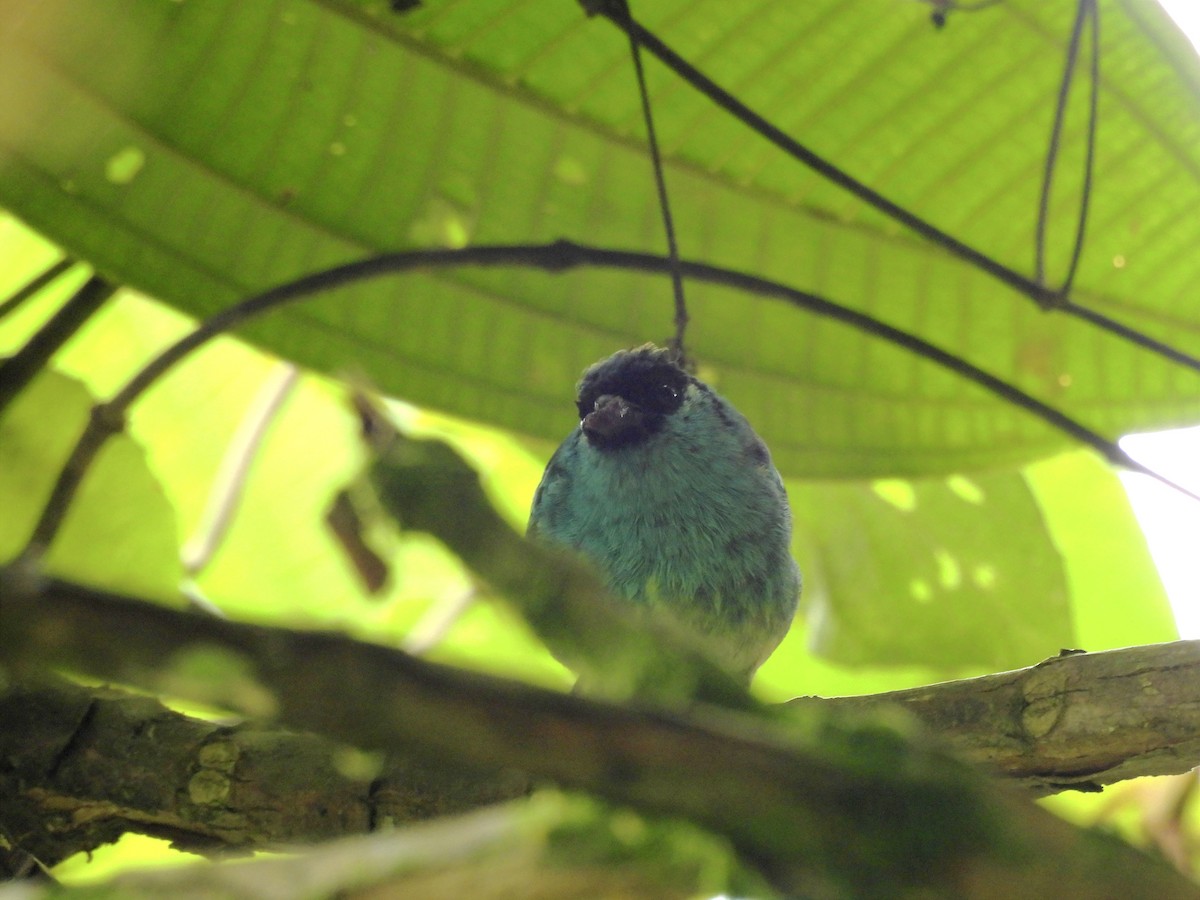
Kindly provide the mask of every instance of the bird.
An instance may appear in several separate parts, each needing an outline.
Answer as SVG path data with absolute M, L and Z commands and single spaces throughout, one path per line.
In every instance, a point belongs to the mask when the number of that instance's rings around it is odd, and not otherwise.
M 617 352 L 587 368 L 577 386 L 578 423 L 550 458 L 534 496 L 527 532 L 532 540 L 572 550 L 592 563 L 613 595 L 633 610 L 664 619 L 727 672 L 746 684 L 787 633 L 797 608 L 802 576 L 790 550 L 792 521 L 786 490 L 767 447 L 743 415 L 709 386 L 683 369 L 672 350 L 649 344 Z

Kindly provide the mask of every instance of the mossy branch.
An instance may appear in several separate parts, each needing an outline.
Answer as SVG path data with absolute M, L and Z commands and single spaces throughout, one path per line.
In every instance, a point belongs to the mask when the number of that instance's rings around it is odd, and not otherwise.
M 784 720 L 702 706 L 687 713 L 639 709 L 564 695 L 415 660 L 402 653 L 335 635 L 253 626 L 164 608 L 60 582 L 27 585 L 0 583 L 0 657 L 8 666 L 38 670 L 53 664 L 154 690 L 250 708 L 293 729 L 309 730 L 363 749 L 412 754 L 433 764 L 465 766 L 484 778 L 512 769 L 653 813 L 688 818 L 727 838 L 783 891 L 808 890 L 815 884 L 892 885 L 937 896 L 989 896 L 976 886 L 1005 884 L 1014 896 L 1045 896 L 1052 885 L 1074 897 L 1111 896 L 1113 883 L 1161 897 L 1200 897 L 1190 885 L 1126 846 L 1075 829 L 952 760 L 920 737 L 870 719 L 864 725 L 821 706 L 796 710 Z M 193 675 L 199 659 L 222 662 L 220 684 Z

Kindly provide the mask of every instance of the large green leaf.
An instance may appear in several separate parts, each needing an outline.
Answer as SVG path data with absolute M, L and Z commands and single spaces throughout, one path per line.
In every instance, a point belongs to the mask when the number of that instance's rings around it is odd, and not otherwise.
M 198 316 L 283 279 L 384 249 L 571 238 L 651 250 L 663 245 L 624 36 L 569 1 L 433 0 L 402 16 L 383 3 L 122 0 L 100 6 L 51 0 L 0 7 L 0 203 L 109 273 Z M 1012 0 L 932 26 L 927 5 L 883 0 L 719 3 L 645 0 L 633 8 L 651 28 L 781 126 L 900 202 L 1018 269 L 1031 269 L 1038 186 L 1074 3 Z M 1200 380 L 1153 357 L 1022 299 L 815 178 L 652 63 L 648 70 L 683 254 L 781 279 L 915 331 L 1109 433 L 1194 420 L 1200 411 Z M 430 272 L 335 295 L 259 322 L 248 333 L 269 348 L 331 372 L 358 367 L 384 388 L 418 402 L 554 439 L 569 423 L 571 383 L 583 366 L 617 347 L 670 334 L 670 294 L 663 280 L 592 270 L 557 276 L 517 270 Z M 692 346 L 708 374 L 760 428 L 787 475 L 878 476 L 949 472 L 1042 456 L 1064 446 L 1064 438 L 1022 412 L 908 354 L 830 322 L 752 297 L 691 285 Z M 1189 47 L 1150 0 L 1103 1 L 1101 116 L 1092 212 L 1075 299 L 1198 353 L 1200 328 L 1187 306 L 1200 262 L 1195 253 L 1200 160 L 1200 67 Z M 1050 223 L 1050 276 L 1064 271 L 1078 195 L 1083 116 L 1078 96 L 1070 108 Z

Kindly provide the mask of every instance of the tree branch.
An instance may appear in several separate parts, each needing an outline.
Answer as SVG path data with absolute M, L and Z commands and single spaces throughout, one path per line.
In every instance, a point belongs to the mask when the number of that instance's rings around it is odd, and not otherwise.
M 0 362 L 0 414 L 6 409 L 16 397 L 46 365 L 58 350 L 77 333 L 117 290 L 117 286 L 94 274 L 62 305 L 14 355 Z
M 390 825 L 452 814 L 523 794 L 529 781 L 513 772 L 473 779 L 447 766 L 429 766 L 410 758 L 375 759 L 318 736 L 242 724 L 224 724 L 193 718 L 171 710 L 154 699 L 111 688 L 89 689 L 55 677 L 32 683 L 13 683 L 0 696 L 0 833 L 49 867 L 78 852 L 89 852 L 129 831 L 169 839 L 178 849 L 200 852 L 271 849 L 290 844 L 309 844 Z
M 900 705 L 952 746 L 958 756 L 1020 783 L 1039 797 L 1066 789 L 1099 790 L 1105 785 L 1141 776 L 1179 774 L 1200 765 L 1200 640 L 1178 642 L 1094 653 L 1068 653 L 1025 669 L 896 692 L 818 701 L 845 710 L 868 711 L 891 705 Z
M 354 772 L 345 761 L 350 750 L 320 737 L 243 725 L 226 725 L 186 717 L 152 699 L 109 688 L 90 689 L 58 680 L 10 686 L 0 697 L 0 758 L 10 763 L 0 774 L 0 807 L 9 838 L 49 865 L 77 852 L 90 851 L 127 831 L 166 837 L 184 850 L 263 849 L 371 831 L 379 823 L 411 822 L 468 809 L 523 793 L 529 780 L 513 772 L 470 776 L 450 766 L 393 758 L 370 773 Z M 1200 761 L 1200 641 L 1060 657 L 1023 670 L 871 696 L 792 701 L 861 712 L 901 705 L 962 757 L 1041 796 L 1065 789 L 1093 789 L 1133 777 L 1184 773 Z
M 823 707 L 796 707 L 783 720 L 700 707 L 687 714 L 619 707 L 425 663 L 397 652 L 335 635 L 252 626 L 171 610 L 56 581 L 23 583 L 0 579 L 0 659 L 13 666 L 37 669 L 54 664 L 148 688 L 273 714 L 289 727 L 312 730 L 363 748 L 411 752 L 485 773 L 513 768 L 650 812 L 687 818 L 727 837 L 783 891 L 818 895 L 839 885 L 861 893 L 887 884 L 895 895 L 978 897 L 1047 895 L 1197 897 L 1194 886 L 1125 846 L 1078 830 L 974 774 L 913 736 L 871 721 L 855 724 Z M 220 695 L 213 696 L 211 680 L 191 677 L 197 660 L 221 663 Z

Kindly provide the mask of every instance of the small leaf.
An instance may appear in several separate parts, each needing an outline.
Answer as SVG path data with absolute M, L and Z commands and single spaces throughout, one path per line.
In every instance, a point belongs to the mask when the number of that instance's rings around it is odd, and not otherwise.
M 178 598 L 182 575 L 173 510 L 147 464 L 143 449 L 125 433 L 111 438 L 97 458 L 44 562 L 48 571 L 76 580 L 145 597 Z M 43 371 L 15 400 L 0 422 L 0 495 L 5 505 L 0 520 L 0 559 L 8 560 L 22 549 L 69 452 L 86 421 L 93 399 L 79 382 L 56 371 Z

